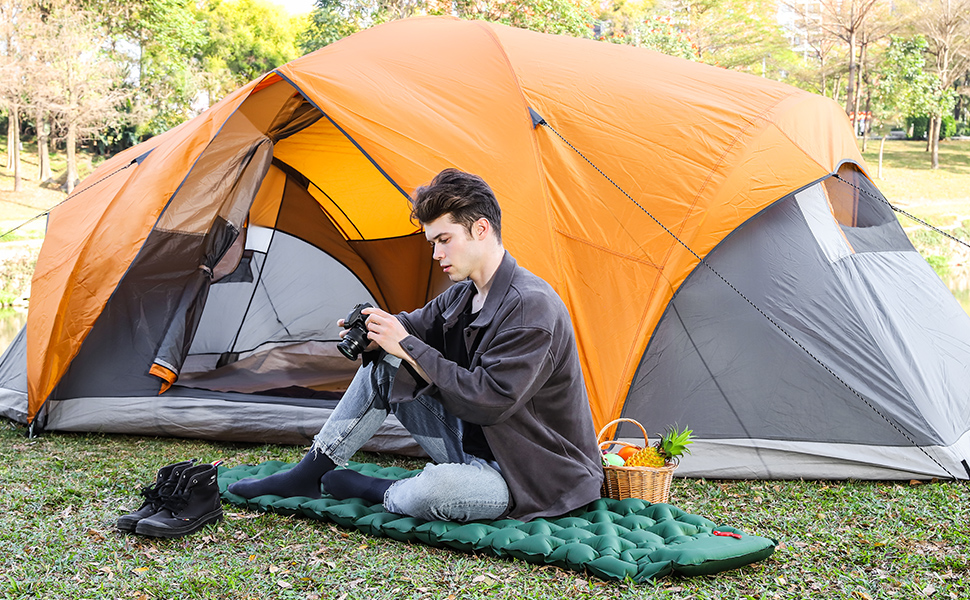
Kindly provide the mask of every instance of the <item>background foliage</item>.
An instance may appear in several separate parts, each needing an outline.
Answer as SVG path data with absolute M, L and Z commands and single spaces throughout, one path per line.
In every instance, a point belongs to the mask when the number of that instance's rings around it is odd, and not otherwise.
M 936 140 L 966 131 L 970 70 L 970 0 L 317 0 L 310 14 L 292 15 L 271 0 L 0 0 L 0 125 L 7 124 L 8 164 L 18 182 L 23 178 L 49 179 L 49 167 L 33 174 L 21 167 L 18 154 L 22 141 L 35 141 L 38 154 L 47 153 L 51 143 L 63 147 L 87 144 L 100 153 L 114 153 L 183 122 L 243 84 L 303 54 L 316 50 L 360 30 L 393 20 L 420 15 L 445 15 L 496 22 L 543 32 L 637 46 L 781 81 L 831 97 L 842 105 L 862 136 L 926 119 L 926 128 L 908 128 L 910 137 L 926 137 L 933 167 L 939 163 Z M 77 168 L 69 154 L 69 174 L 63 184 L 69 190 L 77 180 Z

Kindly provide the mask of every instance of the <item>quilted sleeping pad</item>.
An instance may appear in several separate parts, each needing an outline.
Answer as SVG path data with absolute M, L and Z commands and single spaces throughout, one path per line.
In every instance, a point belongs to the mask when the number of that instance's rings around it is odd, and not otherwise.
M 422 520 L 387 512 L 381 504 L 373 504 L 361 499 L 337 500 L 325 495 L 320 499 L 267 495 L 248 500 L 227 491 L 228 485 L 243 478 L 264 477 L 293 466 L 289 463 L 270 461 L 256 466 L 219 467 L 219 485 L 224 501 L 248 509 L 329 521 L 371 535 L 468 552 L 475 552 L 589 573 L 604 579 L 640 582 L 674 573 L 686 576 L 709 574 L 740 567 L 764 559 L 773 553 L 777 541 L 763 537 L 748 535 L 730 526 L 718 525 L 706 518 L 687 513 L 671 505 L 635 499 L 616 500 L 603 498 L 564 516 L 524 522 L 512 519 L 466 523 Z M 353 462 L 347 467 L 377 477 L 396 479 L 417 475 L 418 471 Z

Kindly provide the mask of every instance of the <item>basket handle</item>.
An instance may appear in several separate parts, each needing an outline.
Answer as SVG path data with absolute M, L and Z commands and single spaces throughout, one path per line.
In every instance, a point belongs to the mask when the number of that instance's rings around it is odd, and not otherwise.
M 599 443 L 599 447 L 602 451 L 612 446 L 620 446 L 638 448 L 640 447 L 635 444 L 619 440 L 607 440 Z
M 603 436 L 612 425 L 622 422 L 627 422 L 635 424 L 642 432 L 644 440 L 644 447 L 649 446 L 649 439 L 646 431 L 642 425 L 635 420 L 627 418 L 619 418 L 608 423 L 602 428 L 597 437 L 597 441 L 601 448 L 602 448 L 604 441 Z M 612 443 L 632 445 L 615 440 Z

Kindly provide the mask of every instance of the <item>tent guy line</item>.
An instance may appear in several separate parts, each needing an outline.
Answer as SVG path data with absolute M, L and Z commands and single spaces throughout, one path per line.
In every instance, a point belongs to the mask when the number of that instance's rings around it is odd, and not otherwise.
M 39 218 L 46 216 L 54 209 L 72 199 L 82 192 L 90 188 L 95 186 L 105 180 L 135 164 L 140 163 L 144 156 L 144 154 L 123 166 L 86 186 L 82 188 L 77 189 L 61 201 L 54 206 L 30 218 L 4 233 L 0 235 L 0 240 L 4 237 Z
M 881 411 L 823 361 L 816 356 L 804 345 L 726 278 L 628 193 L 543 118 L 539 117 L 536 124 L 544 126 L 552 132 L 649 217 L 702 264 L 778 330 L 867 406 L 884 420 L 903 437 L 956 481 L 957 477 L 921 446 L 895 422 Z M 834 176 L 841 181 L 848 183 L 836 173 Z M 894 210 L 898 210 L 890 203 L 883 199 Z M 534 121 L 537 115 L 533 112 Z M 851 184 L 855 189 L 861 189 Z
M 885 203 L 894 211 L 908 217 L 912 220 L 964 246 L 970 248 L 970 243 L 953 235 L 902 209 L 893 204 L 886 199 L 872 194 L 867 190 L 853 184 L 843 178 L 836 173 L 834 177 L 843 183 L 872 198 Z

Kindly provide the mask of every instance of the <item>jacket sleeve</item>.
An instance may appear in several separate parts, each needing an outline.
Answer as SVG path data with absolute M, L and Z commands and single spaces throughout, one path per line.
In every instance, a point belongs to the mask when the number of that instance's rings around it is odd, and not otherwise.
M 551 332 L 542 328 L 521 326 L 501 329 L 481 356 L 480 364 L 474 370 L 468 370 L 443 357 L 441 353 L 414 336 L 409 336 L 402 341 L 402 347 L 429 376 L 431 383 L 424 387 L 402 371 L 398 372 L 390 396 L 392 402 L 408 401 L 422 394 L 434 395 L 450 413 L 469 422 L 486 426 L 501 423 L 533 397 L 549 378 L 554 368 Z

